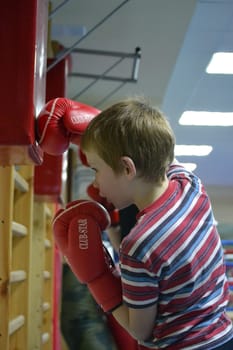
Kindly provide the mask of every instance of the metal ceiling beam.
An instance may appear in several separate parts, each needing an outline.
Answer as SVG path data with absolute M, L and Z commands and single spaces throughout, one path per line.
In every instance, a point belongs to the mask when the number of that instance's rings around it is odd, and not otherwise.
M 83 36 L 69 48 L 66 50 L 61 52 L 54 61 L 54 62 L 50 64 L 47 68 L 47 72 L 48 72 L 61 61 L 71 53 L 80 42 L 81 42 L 88 36 L 105 22 L 115 13 L 123 6 L 128 2 L 131 0 L 126 0 L 124 1 L 112 11 L 99 22 L 93 27 Z
M 141 56 L 141 48 L 137 46 L 134 53 L 129 53 L 110 51 L 99 50 L 83 49 L 77 49 L 74 51 L 75 53 L 91 55 L 98 55 L 112 57 L 118 57 L 119 59 L 106 70 L 101 74 L 80 73 L 76 72 L 69 73 L 69 76 L 76 77 L 81 77 L 93 79 L 98 79 L 106 80 L 119 81 L 136 82 L 138 78 L 139 64 L 140 64 Z M 132 70 L 131 77 L 127 78 L 106 75 L 121 62 L 126 58 L 129 59 L 133 59 L 133 66 Z
M 56 14 L 59 9 L 60 11 L 60 7 L 61 9 L 66 3 L 70 1 L 71 0 L 65 0 L 60 4 L 53 10 L 49 13 L 49 17 L 48 18 L 50 19 Z
M 79 73 L 73 72 L 68 75 L 74 77 L 82 77 L 84 78 L 95 79 L 77 94 L 71 98 L 74 100 L 81 96 L 85 92 L 92 86 L 100 80 L 116 81 L 124 83 L 133 83 L 137 82 L 138 78 L 139 65 L 141 57 L 141 49 L 137 46 L 134 53 L 128 53 L 109 51 L 100 50 L 80 49 L 76 49 L 75 52 L 78 53 L 92 55 L 97 55 L 113 57 L 117 57 L 119 59 L 114 63 L 107 69 L 101 74 Z M 129 59 L 133 59 L 133 66 L 131 76 L 127 78 L 120 77 L 107 75 L 110 71 L 123 61 L 125 58 Z

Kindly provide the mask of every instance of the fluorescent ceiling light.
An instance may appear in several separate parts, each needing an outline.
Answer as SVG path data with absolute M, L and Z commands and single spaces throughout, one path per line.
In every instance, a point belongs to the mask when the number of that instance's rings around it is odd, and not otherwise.
M 209 74 L 233 74 L 233 52 L 217 52 L 215 53 L 214 53 L 206 69 L 206 72 Z
M 208 145 L 175 145 L 175 156 L 205 156 L 209 155 L 212 151 L 213 150 L 212 146 Z
M 233 126 L 233 113 L 231 112 L 220 112 L 198 111 L 193 111 L 189 110 L 191 111 L 185 111 L 181 116 L 179 120 L 179 124 L 184 125 L 209 126 Z
M 181 163 L 180 161 L 180 164 L 184 166 L 187 170 L 192 171 L 194 171 L 196 169 L 197 165 L 196 163 Z

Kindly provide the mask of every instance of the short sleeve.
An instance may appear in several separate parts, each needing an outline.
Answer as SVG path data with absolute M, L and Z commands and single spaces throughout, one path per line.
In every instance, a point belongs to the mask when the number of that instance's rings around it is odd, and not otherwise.
M 147 307 L 153 305 L 157 303 L 158 295 L 158 279 L 154 273 L 150 272 L 147 266 L 142 262 L 132 257 L 125 255 L 121 254 L 120 259 L 121 274 L 123 295 L 123 299 L 126 304 L 130 307 L 135 308 L 142 308 Z

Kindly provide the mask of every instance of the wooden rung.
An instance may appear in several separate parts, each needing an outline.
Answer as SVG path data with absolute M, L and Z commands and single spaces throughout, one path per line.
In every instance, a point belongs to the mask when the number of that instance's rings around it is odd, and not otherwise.
M 48 302 L 44 302 L 42 306 L 43 311 L 46 311 L 50 309 L 50 303 Z
M 49 239 L 45 239 L 44 242 L 45 248 L 48 248 L 46 249 L 51 248 L 51 241 Z
M 12 230 L 13 236 L 22 237 L 27 235 L 27 227 L 23 225 L 16 222 L 12 222 Z
M 10 283 L 13 283 L 20 282 L 25 280 L 27 275 L 26 276 L 26 272 L 23 270 L 18 270 L 10 272 Z
M 9 335 L 13 334 L 14 332 L 24 325 L 25 321 L 25 317 L 22 315 L 20 315 L 10 321 L 9 324 Z
M 43 344 L 44 344 L 49 341 L 50 337 L 49 333 L 45 332 L 47 333 L 43 333 L 41 337 L 42 343 Z
M 50 273 L 50 272 L 45 270 L 44 272 L 43 270 L 43 275 L 45 279 L 50 279 L 51 274 Z
M 14 177 L 15 187 L 22 192 L 28 192 L 29 188 L 29 185 L 27 181 L 21 176 L 17 170 L 14 170 Z
M 46 217 L 50 219 L 52 217 L 52 213 L 49 207 L 46 205 L 45 208 Z

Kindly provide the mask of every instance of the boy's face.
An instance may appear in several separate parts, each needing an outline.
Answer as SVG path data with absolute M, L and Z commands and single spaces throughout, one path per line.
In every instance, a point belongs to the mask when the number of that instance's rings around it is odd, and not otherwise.
M 108 202 L 112 203 L 116 208 L 120 209 L 125 207 L 132 203 L 130 198 L 129 185 L 129 181 L 124 171 L 122 174 L 116 174 L 110 166 L 101 158 L 94 151 L 85 152 L 88 162 L 89 166 L 95 171 L 95 179 L 94 184 L 99 190 L 101 196 L 106 198 Z

